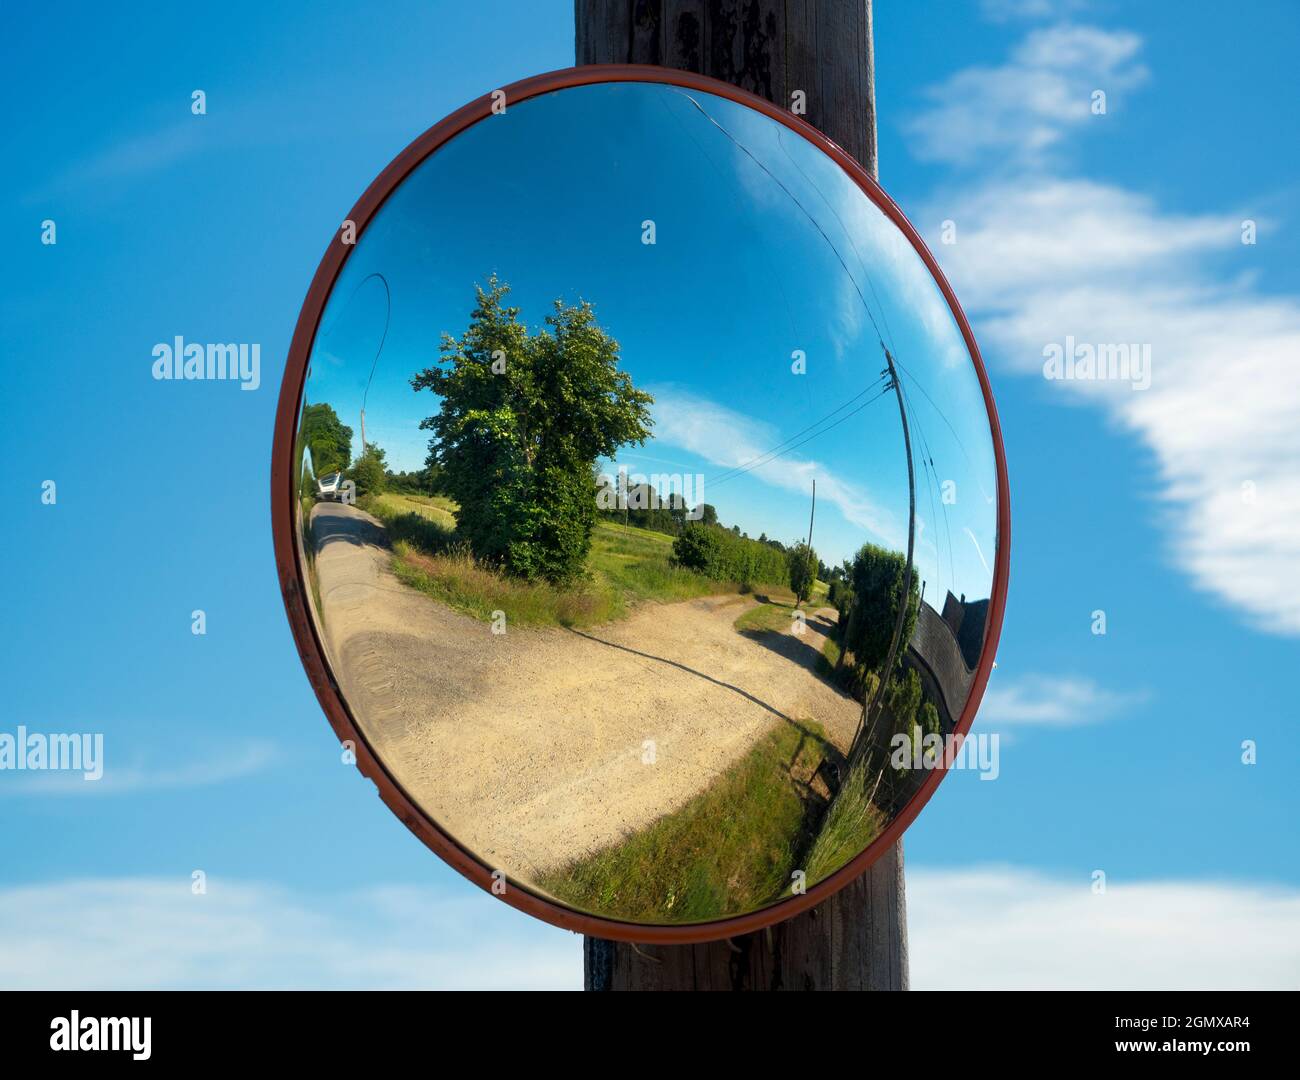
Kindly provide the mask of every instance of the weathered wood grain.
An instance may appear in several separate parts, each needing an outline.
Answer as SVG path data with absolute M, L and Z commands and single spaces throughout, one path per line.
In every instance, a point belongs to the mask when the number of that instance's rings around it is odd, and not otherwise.
M 634 946 L 589 937 L 584 940 L 585 987 L 591 990 L 905 990 L 908 986 L 905 898 L 901 843 L 875 864 L 870 871 L 818 907 L 766 930 L 725 941 L 687 946 Z
M 700 72 L 741 87 L 788 108 L 797 90 L 805 94 L 806 119 L 834 140 L 876 175 L 876 128 L 873 88 L 870 0 L 575 0 L 576 56 L 578 63 L 647 63 Z

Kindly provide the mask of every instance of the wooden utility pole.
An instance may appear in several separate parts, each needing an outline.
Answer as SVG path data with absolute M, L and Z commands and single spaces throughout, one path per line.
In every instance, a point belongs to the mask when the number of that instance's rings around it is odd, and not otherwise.
M 807 542 L 807 546 L 811 550 L 812 546 L 811 542 L 815 515 L 816 485 L 814 476 L 812 483 L 812 496 L 810 512 L 810 523 Z
M 787 108 L 801 102 L 804 119 L 823 132 L 877 176 L 870 0 L 575 0 L 576 58 L 579 64 L 620 63 L 655 64 L 696 72 L 731 83 Z M 819 906 L 766 930 L 723 941 L 691 946 L 636 946 L 589 937 L 584 942 L 585 985 L 588 990 L 661 989 L 907 989 L 908 976 L 902 843 L 898 843 L 866 873 Z
M 898 656 L 910 595 L 910 589 L 914 574 L 915 505 L 915 486 L 914 463 L 911 446 L 910 430 L 903 391 L 892 354 L 885 349 L 890 388 L 894 390 L 898 404 L 908 473 L 909 519 L 905 571 L 890 645 L 875 694 L 869 704 L 865 699 L 857 735 L 849 756 L 851 763 L 866 752 L 866 733 L 870 732 L 870 716 L 877 713 Z

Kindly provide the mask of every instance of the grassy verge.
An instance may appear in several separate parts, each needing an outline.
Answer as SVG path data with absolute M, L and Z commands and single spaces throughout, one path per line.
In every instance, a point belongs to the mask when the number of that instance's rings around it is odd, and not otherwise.
M 744 758 L 684 806 L 622 842 L 542 877 L 538 884 L 549 893 L 577 907 L 617 917 L 652 922 L 697 921 L 752 910 L 789 892 L 792 871 L 802 868 L 797 856 L 813 840 L 809 830 L 810 808 L 801 788 L 823 757 L 822 731 L 815 723 L 803 723 L 812 736 L 783 723 L 766 736 Z
M 860 763 L 851 770 L 829 808 L 805 861 L 807 884 L 811 886 L 837 870 L 863 850 L 882 830 L 887 822 L 884 813 L 869 800 L 874 777 L 867 776 L 865 763 Z
M 790 633 L 795 607 L 792 594 L 786 594 L 785 598 L 770 596 L 760 596 L 758 605 L 747 610 L 737 617 L 733 625 L 737 631 L 753 633 L 766 631 L 780 633 Z M 827 679 L 833 678 L 835 666 L 839 658 L 840 647 L 832 632 L 824 636 L 820 655 L 816 665 L 816 673 Z M 815 591 L 812 599 L 802 610 L 812 611 L 820 606 Z
M 818 665 L 818 672 L 828 678 L 832 676 L 839 661 L 842 649 L 835 635 L 838 631 L 826 635 L 823 642 L 821 660 Z
M 618 593 L 625 605 L 640 600 L 675 601 L 739 591 L 739 584 L 732 582 L 721 582 L 671 564 L 673 537 L 654 531 L 602 522 L 598 522 L 592 534 L 592 547 L 587 564 L 596 586 Z
M 671 564 L 672 537 L 653 531 L 601 522 L 594 529 L 586 579 L 566 588 L 511 578 L 476 562 L 454 538 L 456 503 L 444 498 L 387 493 L 364 498 L 359 505 L 384 523 L 394 550 L 393 570 L 401 581 L 460 611 L 482 619 L 490 619 L 495 611 L 504 611 L 509 625 L 590 626 L 625 616 L 634 603 L 648 600 L 670 602 L 740 590 L 735 583 L 719 582 Z
M 438 496 L 431 496 L 386 493 L 379 495 L 362 499 L 362 508 L 387 523 L 390 518 L 413 513 L 428 520 L 450 532 L 456 528 L 456 505 L 452 500 Z
M 768 631 L 782 633 L 790 633 L 796 609 L 792 594 L 786 599 L 766 595 L 758 598 L 760 601 L 757 606 L 748 609 L 736 618 L 733 625 L 738 632 L 755 632 Z
M 531 583 L 507 577 L 481 566 L 466 551 L 455 549 L 431 555 L 406 539 L 394 540 L 393 571 L 400 581 L 459 611 L 489 621 L 497 610 L 504 612 L 508 625 L 519 626 L 555 625 L 586 626 L 607 621 L 623 613 L 617 597 L 607 590 L 571 588 L 560 589 L 541 583 Z

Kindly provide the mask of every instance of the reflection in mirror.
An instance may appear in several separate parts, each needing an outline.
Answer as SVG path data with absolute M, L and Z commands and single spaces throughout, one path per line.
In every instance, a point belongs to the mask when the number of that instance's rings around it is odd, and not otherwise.
M 398 784 L 446 834 L 509 880 L 584 913 L 651 924 L 699 922 L 754 911 L 812 886 L 862 852 L 911 799 L 962 716 L 984 643 L 997 542 L 997 484 L 990 422 L 974 363 L 943 294 L 907 237 L 833 160 L 798 134 L 750 108 L 706 93 L 658 84 L 608 83 L 542 94 L 475 124 L 433 153 L 397 187 L 359 237 L 334 285 L 311 354 L 296 442 L 300 560 L 325 657 L 358 728 Z

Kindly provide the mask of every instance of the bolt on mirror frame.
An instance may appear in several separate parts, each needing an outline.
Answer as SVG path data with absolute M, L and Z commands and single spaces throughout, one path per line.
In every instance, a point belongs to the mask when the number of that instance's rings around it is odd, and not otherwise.
M 358 239 L 386 200 L 418 166 L 459 133 L 493 115 L 493 105 L 503 97 L 507 107 L 550 92 L 603 83 L 653 83 L 706 92 L 751 108 L 783 125 L 828 155 L 905 235 L 936 281 L 960 330 L 977 374 L 987 412 L 997 471 L 997 546 L 984 642 L 968 696 L 953 734 L 964 739 L 972 724 L 993 666 L 1005 608 L 1009 580 L 1010 508 L 1005 450 L 989 380 L 968 320 L 927 246 L 899 209 L 862 166 L 825 135 L 794 114 L 736 86 L 689 72 L 646 65 L 590 65 L 559 70 L 521 80 L 471 101 L 417 137 L 372 182 L 346 217 Z M 502 878 L 439 827 L 402 788 L 368 744 L 333 678 L 306 602 L 295 529 L 296 479 L 292 465 L 299 410 L 314 340 L 332 289 L 355 243 L 343 243 L 341 226 L 320 261 L 299 315 L 289 349 L 276 412 L 271 467 L 271 512 L 276 566 L 287 615 L 299 655 L 318 700 L 339 741 L 354 745 L 357 769 L 374 783 L 383 802 L 427 847 L 464 876 L 489 893 Z M 524 885 L 505 878 L 500 900 L 549 924 L 586 935 L 645 944 L 691 944 L 726 938 L 771 926 L 821 903 L 864 872 L 902 836 L 943 779 L 947 766 L 930 769 L 921 786 L 879 836 L 843 867 L 798 895 L 793 895 L 755 911 L 712 921 L 671 925 L 642 924 L 584 913 L 550 899 Z

